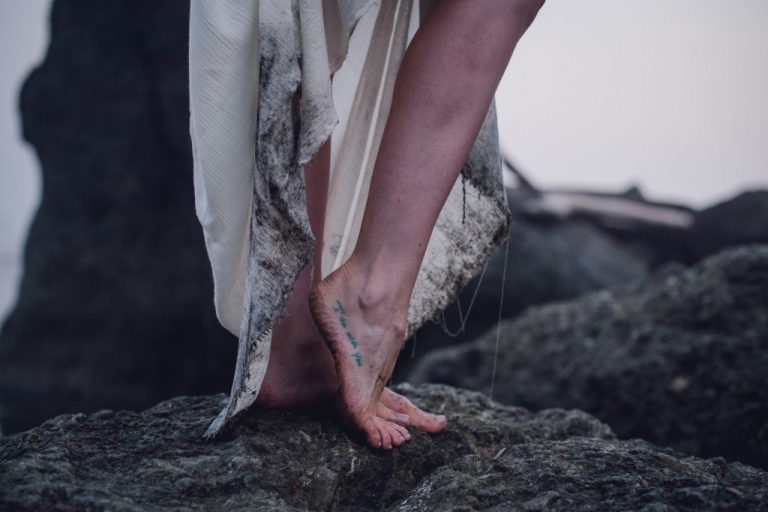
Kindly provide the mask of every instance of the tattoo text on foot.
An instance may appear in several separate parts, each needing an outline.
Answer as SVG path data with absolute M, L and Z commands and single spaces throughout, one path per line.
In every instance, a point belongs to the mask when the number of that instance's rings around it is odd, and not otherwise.
M 359 346 L 359 342 L 355 338 L 351 331 L 347 327 L 347 322 L 345 317 L 346 311 L 338 299 L 335 304 L 331 308 L 338 316 L 340 325 L 341 325 L 345 332 L 346 336 L 350 343 L 353 349 L 357 350 Z M 351 357 L 355 360 L 358 367 L 362 366 L 362 356 L 359 351 L 351 354 Z

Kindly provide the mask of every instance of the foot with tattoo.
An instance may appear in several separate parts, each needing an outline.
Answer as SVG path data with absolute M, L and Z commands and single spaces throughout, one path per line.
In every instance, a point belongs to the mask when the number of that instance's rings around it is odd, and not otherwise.
M 345 420 L 351 427 L 364 435 L 369 445 L 376 448 L 390 449 L 409 440 L 410 436 L 405 426 L 413 425 L 429 432 L 437 432 L 446 427 L 445 417 L 431 415 L 417 409 L 408 400 L 384 388 L 389 380 L 404 339 L 407 319 L 407 303 L 396 304 L 385 294 L 378 294 L 366 279 L 365 274 L 356 270 L 353 262 L 349 261 L 314 287 L 310 295 L 310 308 L 319 330 L 333 355 L 338 381 L 337 405 Z
M 337 393 L 338 383 L 334 361 L 328 347 L 318 331 L 310 311 L 308 297 L 311 284 L 311 273 L 309 265 L 300 273 L 284 317 L 277 322 L 273 330 L 271 352 L 267 370 L 257 401 L 261 407 L 268 408 L 288 409 L 319 405 L 332 402 Z M 381 413 L 390 418 L 398 418 L 399 423 L 408 425 L 430 433 L 436 433 L 446 427 L 445 418 L 422 411 L 406 398 L 385 387 L 380 396 Z

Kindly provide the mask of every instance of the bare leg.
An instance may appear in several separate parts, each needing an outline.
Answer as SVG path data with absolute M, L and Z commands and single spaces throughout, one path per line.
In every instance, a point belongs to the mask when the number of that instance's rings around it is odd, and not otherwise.
M 360 235 L 353 254 L 343 266 L 314 288 L 310 296 L 312 313 L 334 356 L 339 383 L 338 405 L 349 424 L 365 435 L 370 445 L 385 448 L 402 443 L 397 426 L 377 415 L 383 390 L 390 377 L 405 334 L 408 304 L 432 229 L 478 133 L 514 47 L 534 18 L 544 0 L 440 0 L 430 11 L 404 56 L 395 85 L 393 101 L 374 170 Z
M 307 211 L 311 228 L 316 239 L 314 266 L 316 270 L 313 276 L 310 264 L 299 275 L 287 307 L 286 315 L 277 322 L 273 330 L 271 353 L 267 371 L 257 401 L 262 407 L 277 408 L 290 408 L 312 405 L 335 396 L 337 389 L 337 379 L 333 359 L 311 316 L 308 298 L 311 287 L 319 282 L 330 165 L 330 139 L 304 169 L 307 194 Z M 407 424 L 429 432 L 440 431 L 445 425 L 445 418 L 427 413 L 418 409 L 405 398 L 388 389 L 381 396 L 382 407 L 378 410 L 380 414 L 402 424 Z M 411 438 L 409 434 L 403 429 L 405 439 Z
M 330 139 L 320 150 L 316 156 L 304 169 L 307 194 L 307 209 L 310 225 L 317 242 L 314 265 L 317 270 L 313 277 L 311 266 L 307 265 L 301 272 L 296 282 L 284 316 L 274 325 L 270 357 L 266 374 L 257 401 L 262 406 L 280 408 L 297 407 L 314 404 L 320 400 L 333 397 L 338 386 L 333 360 L 312 319 L 307 298 L 312 286 L 319 281 L 330 164 Z

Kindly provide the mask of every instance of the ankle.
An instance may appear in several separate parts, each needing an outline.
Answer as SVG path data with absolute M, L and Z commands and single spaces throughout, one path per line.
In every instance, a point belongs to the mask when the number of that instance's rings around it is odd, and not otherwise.
M 345 265 L 346 278 L 355 283 L 358 295 L 357 306 L 362 313 L 377 319 L 376 322 L 387 321 L 400 334 L 404 335 L 407 327 L 407 316 L 412 286 L 408 286 L 395 271 L 391 271 L 384 265 L 368 265 L 362 264 L 352 256 Z
M 362 312 L 366 313 L 389 312 L 390 316 L 394 312 L 402 312 L 407 310 L 409 299 L 391 276 L 384 276 L 374 273 L 364 275 L 364 281 L 359 293 L 358 306 Z

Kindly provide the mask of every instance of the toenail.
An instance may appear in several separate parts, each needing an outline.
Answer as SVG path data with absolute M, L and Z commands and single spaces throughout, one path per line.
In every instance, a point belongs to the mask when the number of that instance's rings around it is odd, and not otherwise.
M 442 415 L 437 416 L 438 423 L 444 424 L 448 421 L 447 420 L 446 416 Z

